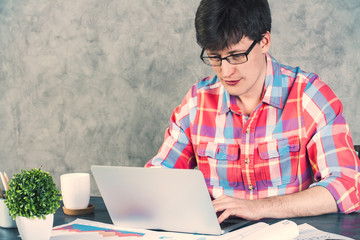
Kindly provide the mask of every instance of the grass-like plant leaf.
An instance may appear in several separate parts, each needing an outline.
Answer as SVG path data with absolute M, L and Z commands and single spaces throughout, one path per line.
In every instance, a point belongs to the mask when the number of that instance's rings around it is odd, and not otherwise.
M 29 170 L 21 170 L 21 174 L 15 174 L 9 183 L 9 189 L 6 193 L 6 198 L 5 202 L 10 214 L 15 219 L 17 215 L 29 218 L 45 218 L 46 215 L 55 213 L 60 206 L 59 202 L 61 199 L 60 191 L 57 189 L 52 177 L 48 172 L 45 172 L 40 169 L 33 169 Z

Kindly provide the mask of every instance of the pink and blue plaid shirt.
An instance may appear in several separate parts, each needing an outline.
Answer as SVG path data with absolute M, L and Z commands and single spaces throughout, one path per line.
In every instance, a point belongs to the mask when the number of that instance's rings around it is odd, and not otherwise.
M 171 123 L 166 132 L 164 142 L 157 155 L 146 164 L 147 167 L 156 166 L 172 168 L 199 168 L 203 174 L 211 196 L 215 198 L 223 194 L 245 199 L 256 199 L 293 193 L 315 186 L 325 186 L 333 195 L 340 211 L 348 213 L 360 209 L 359 198 L 360 162 L 354 150 L 350 131 L 342 113 L 342 105 L 331 89 L 314 74 L 304 72 L 297 68 L 281 65 L 271 56 L 267 55 L 267 71 L 262 102 L 250 116 L 244 115 L 236 104 L 236 99 L 227 92 L 218 80 L 217 76 L 206 78 L 191 87 L 180 106 L 175 109 L 171 118 Z

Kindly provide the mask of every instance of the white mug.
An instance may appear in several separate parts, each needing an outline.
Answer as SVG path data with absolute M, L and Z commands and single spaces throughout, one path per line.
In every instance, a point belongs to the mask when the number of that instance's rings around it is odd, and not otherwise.
M 89 173 L 67 173 L 69 174 L 64 174 L 60 176 L 61 188 L 62 195 L 65 208 L 70 209 L 84 209 L 88 207 L 90 198 L 90 177 Z
M 9 215 L 9 211 L 4 201 L 6 200 L 2 198 L 0 198 L 0 227 L 5 228 L 14 228 L 16 227 L 16 223 L 12 216 Z

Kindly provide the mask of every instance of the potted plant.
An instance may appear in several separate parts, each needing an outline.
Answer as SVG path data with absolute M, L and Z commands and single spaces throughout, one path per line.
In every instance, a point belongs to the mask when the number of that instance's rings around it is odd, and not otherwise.
M 36 239 L 37 240 L 43 239 L 49 240 L 53 224 L 53 218 L 56 211 L 60 206 L 59 202 L 61 199 L 60 191 L 57 189 L 52 177 L 48 172 L 45 172 L 40 169 L 22 170 L 20 174 L 15 174 L 9 183 L 9 188 L 6 194 L 6 204 L 9 210 L 9 214 L 15 219 L 21 238 L 24 240 Z

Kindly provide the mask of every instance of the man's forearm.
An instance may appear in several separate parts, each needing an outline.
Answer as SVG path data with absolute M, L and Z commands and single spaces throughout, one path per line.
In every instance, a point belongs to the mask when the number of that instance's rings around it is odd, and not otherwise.
M 256 200 L 246 200 L 223 195 L 213 201 L 214 207 L 216 212 L 222 212 L 219 217 L 219 223 L 231 216 L 236 216 L 250 220 L 258 220 L 264 218 L 287 218 L 305 216 L 312 216 L 336 212 L 338 211 L 336 202 L 331 194 L 326 188 L 318 186 L 296 193 Z
M 337 205 L 335 200 L 331 194 L 326 188 L 318 186 L 296 193 L 287 195 L 272 197 L 265 199 L 258 200 L 260 205 L 262 206 L 260 215 L 264 215 L 260 218 L 286 218 L 304 216 L 312 216 L 336 212 L 338 211 Z

